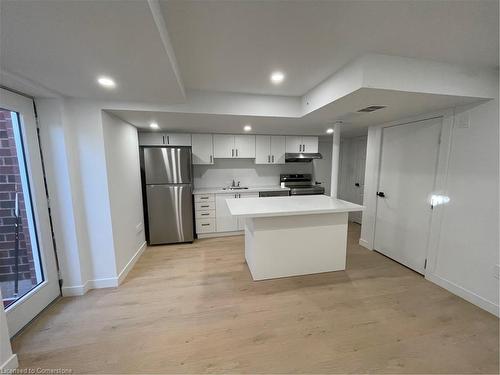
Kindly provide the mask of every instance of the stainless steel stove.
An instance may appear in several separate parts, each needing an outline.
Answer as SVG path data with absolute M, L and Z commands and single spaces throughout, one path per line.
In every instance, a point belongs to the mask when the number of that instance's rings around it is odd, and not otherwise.
M 285 184 L 285 186 L 290 188 L 290 195 L 322 195 L 325 191 L 324 187 L 317 185 L 313 183 L 311 174 L 280 174 L 280 182 Z

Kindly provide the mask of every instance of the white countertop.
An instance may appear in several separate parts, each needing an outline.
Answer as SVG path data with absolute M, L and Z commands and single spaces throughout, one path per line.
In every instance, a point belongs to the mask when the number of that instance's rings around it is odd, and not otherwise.
M 291 189 L 287 188 L 282 188 L 278 185 L 268 185 L 264 186 L 252 186 L 247 189 L 227 190 L 223 190 L 222 187 L 204 188 L 194 188 L 193 194 L 229 194 L 240 193 L 251 192 L 274 191 L 287 191 Z
M 353 203 L 333 198 L 323 195 L 312 195 L 308 196 L 297 196 L 279 197 L 257 198 L 233 199 L 226 199 L 231 215 L 245 217 L 263 217 L 284 216 L 347 212 L 362 211 L 365 207 Z

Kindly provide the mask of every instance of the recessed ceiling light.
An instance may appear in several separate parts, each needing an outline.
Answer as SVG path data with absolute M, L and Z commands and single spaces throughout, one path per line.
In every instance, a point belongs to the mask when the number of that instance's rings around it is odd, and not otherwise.
M 102 86 L 106 88 L 114 88 L 116 87 L 116 83 L 115 82 L 112 78 L 104 76 L 100 76 L 99 78 L 98 76 L 97 82 Z
M 284 79 L 285 78 L 284 73 L 280 72 L 281 71 L 276 71 L 271 74 L 270 79 L 273 84 L 280 84 Z
M 333 128 L 330 128 L 326 130 L 326 133 L 329 134 L 333 134 L 334 130 Z
M 159 125 L 155 122 L 151 122 L 149 126 L 153 129 L 159 129 Z
M 243 129 L 244 131 L 248 132 L 252 130 L 252 129 L 251 125 L 245 125 Z

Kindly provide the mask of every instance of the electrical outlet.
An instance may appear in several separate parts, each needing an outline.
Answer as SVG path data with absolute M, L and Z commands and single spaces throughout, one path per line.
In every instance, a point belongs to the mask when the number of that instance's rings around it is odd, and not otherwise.
M 498 264 L 493 267 L 493 275 L 496 279 L 500 279 L 500 264 L 499 266 Z
M 143 230 L 143 223 L 141 222 L 137 224 L 136 227 L 136 233 L 138 234 L 142 232 Z

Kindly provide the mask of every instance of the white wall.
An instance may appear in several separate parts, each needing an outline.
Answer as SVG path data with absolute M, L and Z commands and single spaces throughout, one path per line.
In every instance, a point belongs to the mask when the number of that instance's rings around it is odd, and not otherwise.
M 12 353 L 9 331 L 8 330 L 6 316 L 5 311 L 2 304 L 0 307 L 0 374 L 4 370 L 17 368 L 18 364 L 17 357 L 16 355 Z M 0 292 L 0 302 L 2 299 L 1 290 Z
M 194 183 L 195 188 L 208 187 L 220 187 L 230 185 L 233 179 L 241 182 L 241 186 L 259 186 L 272 185 L 277 186 L 280 184 L 279 175 L 282 173 L 312 173 L 312 163 L 290 163 L 282 165 L 261 165 L 255 164 L 253 159 L 215 159 L 215 165 L 196 165 L 193 167 Z
M 434 268 L 432 272 L 434 281 L 458 294 L 463 293 L 462 297 L 468 297 L 476 303 L 490 305 L 490 311 L 494 311 L 498 316 L 499 294 L 499 280 L 494 276 L 499 263 L 499 133 L 499 101 L 495 100 L 468 110 L 470 121 L 470 128 L 461 128 L 456 120 L 452 136 L 446 188 L 450 201 L 443 209 L 441 228 Z M 465 109 L 457 109 L 458 116 Z
M 117 286 L 119 282 L 111 215 L 111 204 L 108 187 L 108 176 L 101 105 L 95 102 L 76 99 L 48 99 L 36 101 L 39 114 L 41 144 L 46 164 L 48 187 L 53 209 L 54 230 L 63 280 L 62 295 L 80 295 L 93 288 Z
M 111 217 L 116 264 L 118 275 L 125 271 L 125 267 L 138 255 L 145 245 L 140 167 L 137 129 L 129 124 L 103 111 L 102 115 L 108 184 L 111 212 Z
M 428 256 L 430 262 L 426 271 L 426 278 L 479 306 L 497 315 L 499 314 L 499 280 L 494 276 L 499 263 L 499 124 L 498 99 L 480 105 L 456 110 L 457 116 L 445 114 L 445 121 L 451 125 L 448 138 L 443 141 L 441 148 L 444 155 L 437 169 L 442 171 L 443 193 L 449 196 L 451 202 L 439 208 L 440 215 L 433 219 L 432 230 L 436 235 L 431 237 Z M 366 209 L 363 216 L 360 244 L 373 249 L 374 225 L 376 205 L 375 195 L 378 179 L 381 126 L 377 126 L 369 128 L 368 137 L 364 203 Z M 465 111 L 469 113 L 470 119 L 469 127 L 462 127 L 459 115 Z
M 77 219 L 74 205 L 75 195 L 71 186 L 75 182 L 77 169 L 76 164 L 70 154 L 74 150 L 68 147 L 72 140 L 69 130 L 65 128 L 65 124 L 63 119 L 64 103 L 59 99 L 38 99 L 36 103 L 40 129 L 40 138 L 45 164 L 45 170 L 47 177 L 47 186 L 51 200 L 51 211 L 58 257 L 64 287 L 73 286 L 81 286 L 88 277 L 88 265 L 84 264 L 89 259 L 80 252 L 80 248 L 86 247 L 85 240 L 77 231 Z M 71 160 L 74 166 L 70 167 Z M 69 178 L 73 174 L 73 179 Z
M 312 161 L 313 167 L 313 173 L 315 181 L 321 182 L 321 186 L 325 187 L 325 194 L 330 196 L 330 192 L 332 165 L 332 137 L 319 137 L 319 152 L 323 158 L 321 159 L 316 159 Z

